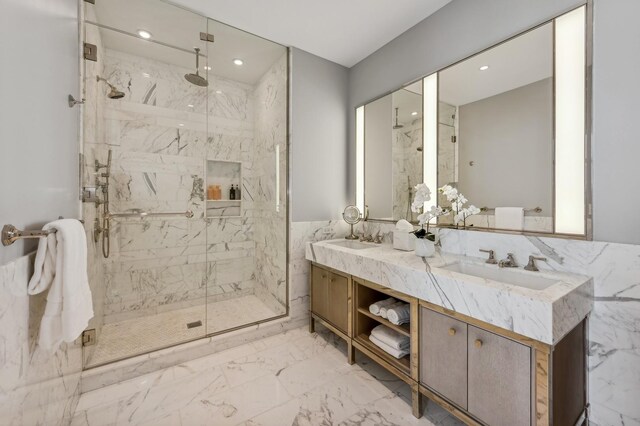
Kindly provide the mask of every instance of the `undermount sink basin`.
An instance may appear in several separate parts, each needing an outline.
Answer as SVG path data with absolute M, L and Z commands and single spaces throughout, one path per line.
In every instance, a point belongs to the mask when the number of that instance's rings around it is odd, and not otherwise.
M 479 265 L 471 263 L 460 262 L 445 266 L 443 269 L 459 273 L 500 282 L 507 284 L 526 288 L 534 290 L 543 290 L 558 282 L 558 281 L 539 276 L 535 276 L 536 272 L 531 272 L 501 268 L 496 265 Z
M 344 241 L 339 241 L 329 242 L 329 244 L 344 247 L 351 249 L 358 250 L 372 248 L 377 246 L 371 243 L 366 243 L 355 240 L 342 240 Z

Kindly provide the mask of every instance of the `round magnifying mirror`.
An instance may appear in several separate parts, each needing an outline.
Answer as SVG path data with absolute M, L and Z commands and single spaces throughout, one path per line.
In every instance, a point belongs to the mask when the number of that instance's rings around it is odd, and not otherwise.
M 354 240 L 359 238 L 354 234 L 353 226 L 358 223 L 361 219 L 361 214 L 358 208 L 354 205 L 350 205 L 345 208 L 342 214 L 343 218 L 350 226 L 350 234 L 345 237 L 347 239 Z

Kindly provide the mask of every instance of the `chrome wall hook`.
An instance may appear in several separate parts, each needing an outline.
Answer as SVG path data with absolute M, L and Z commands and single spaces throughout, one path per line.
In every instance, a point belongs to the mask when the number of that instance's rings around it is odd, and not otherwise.
M 68 96 L 68 104 L 70 108 L 72 108 L 76 105 L 79 104 L 83 104 L 85 103 L 85 99 L 84 98 L 81 100 L 76 100 L 70 93 Z

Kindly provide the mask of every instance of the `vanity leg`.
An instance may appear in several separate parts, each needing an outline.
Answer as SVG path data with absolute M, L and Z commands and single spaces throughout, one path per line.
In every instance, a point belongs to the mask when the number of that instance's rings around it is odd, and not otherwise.
M 309 331 L 310 333 L 314 333 L 315 331 L 315 321 L 312 315 L 310 315 L 309 318 Z
M 412 412 L 413 416 L 417 418 L 421 418 L 423 410 L 421 392 L 420 394 L 419 386 L 416 382 L 411 385 L 412 399 Z
M 350 339 L 347 343 L 347 360 L 350 365 L 353 365 L 355 362 L 355 349 Z

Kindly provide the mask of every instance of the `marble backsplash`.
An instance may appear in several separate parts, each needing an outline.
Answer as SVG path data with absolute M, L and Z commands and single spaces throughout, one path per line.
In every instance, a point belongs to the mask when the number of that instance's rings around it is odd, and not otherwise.
M 33 271 L 33 255 L 27 255 L 7 264 L 0 266 L 0 423 L 4 425 L 68 425 L 80 395 L 80 374 L 82 367 L 82 348 L 78 341 L 71 344 L 64 344 L 53 354 L 43 351 L 37 344 L 39 327 L 46 303 L 46 292 L 35 296 L 28 296 L 27 285 Z

